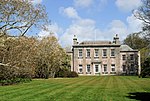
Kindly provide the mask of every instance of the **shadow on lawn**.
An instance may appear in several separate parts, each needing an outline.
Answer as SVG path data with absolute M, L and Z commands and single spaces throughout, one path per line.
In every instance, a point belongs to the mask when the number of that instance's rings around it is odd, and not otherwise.
M 127 93 L 130 95 L 125 97 L 127 97 L 131 99 L 135 99 L 141 101 L 150 101 L 150 92 L 135 92 L 131 93 Z

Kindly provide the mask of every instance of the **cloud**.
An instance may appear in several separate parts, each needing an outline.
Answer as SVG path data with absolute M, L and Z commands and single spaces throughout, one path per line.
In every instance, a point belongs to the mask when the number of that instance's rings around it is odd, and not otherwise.
M 143 22 L 140 20 L 136 18 L 135 17 L 133 14 L 132 15 L 127 17 L 127 20 L 129 33 L 134 32 L 138 32 L 142 30 Z
M 115 34 L 118 34 L 121 41 L 125 39 L 127 35 L 131 34 L 132 33 L 141 31 L 142 22 L 139 20 L 135 19 L 133 15 L 130 16 L 128 16 L 126 20 L 127 20 L 127 24 L 126 24 L 120 20 L 112 20 L 104 30 L 100 29 L 101 28 L 96 28 L 96 22 L 94 20 L 90 19 L 81 19 L 77 21 L 72 23 L 65 31 L 64 33 L 60 38 L 60 43 L 64 46 L 72 45 L 72 43 L 73 35 L 77 35 L 79 43 L 80 42 L 87 40 L 106 40 L 111 41 Z
M 120 20 L 114 20 L 110 23 L 109 23 L 108 27 L 107 27 L 104 32 L 105 34 L 106 39 L 107 38 L 111 38 L 109 37 L 114 38 L 112 37 L 116 34 L 118 34 L 121 40 L 125 38 L 128 33 L 127 26 L 124 24 L 125 23 Z
M 131 11 L 136 8 L 140 6 L 142 4 L 141 0 L 116 0 L 116 2 L 115 2 L 118 8 L 123 11 Z
M 70 18 L 72 18 L 72 22 L 70 26 L 64 31 L 64 34 L 63 34 L 59 37 L 61 45 L 64 47 L 67 46 L 72 45 L 72 40 L 74 35 L 76 35 L 78 39 L 79 43 L 80 42 L 87 40 L 105 40 L 112 41 L 113 38 L 115 34 L 118 34 L 120 38 L 121 41 L 126 38 L 127 35 L 132 33 L 141 31 L 142 22 L 139 20 L 135 18 L 133 14 L 129 16 L 126 18 L 126 22 L 124 22 L 120 20 L 113 20 L 105 27 L 107 28 L 101 29 L 96 27 L 96 21 L 92 19 L 85 18 L 81 18 L 78 14 L 78 13 L 75 8 L 69 7 L 67 8 L 63 8 L 63 14 Z
M 93 4 L 94 0 L 74 0 L 74 4 L 76 7 L 80 7 L 85 8 L 91 6 Z
M 55 35 L 58 39 L 58 34 L 61 33 L 63 33 L 63 29 L 60 27 L 55 23 L 51 24 L 53 25 L 48 25 L 46 26 L 46 30 L 41 30 L 38 34 L 39 37 L 41 38 L 46 37 L 52 34 L 54 34 L 54 37 Z
M 34 4 L 38 4 L 42 3 L 42 0 L 32 0 L 31 2 Z
M 70 18 L 76 19 L 80 19 L 80 17 L 79 17 L 77 12 L 73 7 L 63 8 L 64 7 L 60 8 L 60 13 L 64 14 L 65 15 Z

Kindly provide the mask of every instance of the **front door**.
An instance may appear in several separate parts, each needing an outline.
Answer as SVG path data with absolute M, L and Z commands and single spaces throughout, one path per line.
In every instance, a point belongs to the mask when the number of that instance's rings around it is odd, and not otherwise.
M 100 68 L 100 64 L 94 64 L 94 75 L 100 75 L 100 70 L 101 72 Z

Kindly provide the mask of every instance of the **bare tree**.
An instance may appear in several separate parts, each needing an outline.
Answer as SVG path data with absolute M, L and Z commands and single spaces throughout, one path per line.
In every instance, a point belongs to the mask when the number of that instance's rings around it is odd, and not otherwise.
M 1 0 L 0 3 L 0 36 L 2 36 L 9 33 L 13 34 L 13 31 L 15 35 L 24 36 L 31 27 L 36 26 L 34 27 L 39 27 L 39 25 L 42 29 L 42 25 L 44 25 L 48 22 L 47 18 L 47 14 L 46 14 L 44 6 L 40 4 L 33 5 L 29 0 Z
M 142 0 L 142 6 L 140 7 L 136 10 L 134 10 L 134 14 L 136 18 L 143 21 L 144 22 L 143 33 L 144 36 L 147 40 L 148 41 L 150 42 L 150 0 Z

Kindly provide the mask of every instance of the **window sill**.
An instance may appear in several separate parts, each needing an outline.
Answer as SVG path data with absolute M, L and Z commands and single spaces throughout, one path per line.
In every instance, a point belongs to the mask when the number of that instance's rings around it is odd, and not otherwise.
M 78 59 L 83 59 L 83 57 L 78 57 Z
M 103 56 L 102 58 L 107 58 L 107 56 Z
M 110 58 L 115 58 L 115 56 L 110 56 Z
M 114 71 L 110 72 L 110 74 L 117 74 L 115 73 L 117 72 Z
M 91 57 L 86 57 L 86 59 L 91 59 Z
M 83 72 L 78 72 L 78 74 L 83 74 Z
M 91 72 L 86 72 L 86 74 L 91 74 Z
M 108 74 L 108 72 L 102 72 L 102 74 Z

